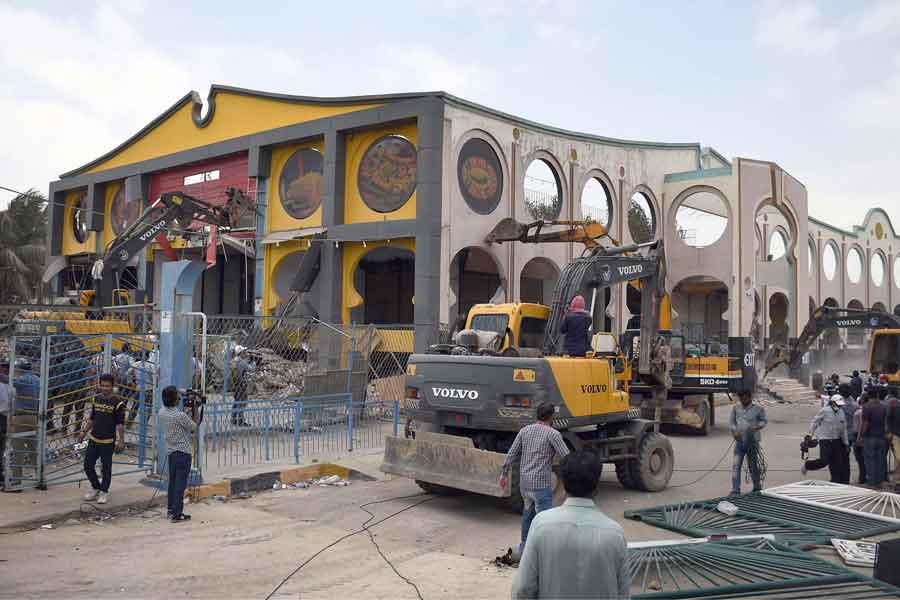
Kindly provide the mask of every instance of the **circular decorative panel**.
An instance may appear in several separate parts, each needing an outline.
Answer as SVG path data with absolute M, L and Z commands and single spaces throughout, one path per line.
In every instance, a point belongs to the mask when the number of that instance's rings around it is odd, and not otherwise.
M 279 179 L 279 193 L 282 206 L 289 215 L 296 219 L 303 219 L 312 215 L 321 204 L 323 193 L 323 156 L 318 150 L 310 148 L 303 148 L 292 154 L 283 167 Z
M 73 214 L 73 234 L 75 238 L 79 243 L 83 243 L 87 240 L 88 234 L 88 217 L 87 210 L 85 206 L 86 193 L 82 191 L 74 201 L 72 206 Z
M 462 148 L 459 155 L 457 169 L 460 189 L 465 200 L 471 209 L 477 213 L 485 215 L 489 214 L 495 210 L 501 199 L 503 182 L 502 175 L 502 169 L 499 158 L 489 143 L 482 139 L 474 138 L 467 141 Z
M 121 186 L 112 200 L 110 212 L 110 222 L 114 235 L 121 235 L 131 224 L 135 222 L 140 215 L 141 209 L 140 202 L 134 201 L 126 202 L 125 191 L 125 187 Z
M 360 165 L 358 175 L 358 189 L 363 200 L 368 207 L 376 212 L 387 213 L 398 209 L 410 198 L 416 187 L 416 164 L 417 156 L 416 149 L 408 139 L 395 135 L 390 135 L 381 138 L 372 143 L 366 151 Z

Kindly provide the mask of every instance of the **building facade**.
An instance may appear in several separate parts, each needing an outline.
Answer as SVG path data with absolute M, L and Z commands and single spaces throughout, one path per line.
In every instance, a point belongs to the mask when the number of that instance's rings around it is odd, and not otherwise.
M 605 224 L 618 244 L 664 239 L 675 326 L 696 340 L 753 334 L 761 342 L 795 336 L 805 324 L 812 305 L 863 306 L 900 311 L 900 241 L 884 210 L 871 209 L 863 224 L 848 232 L 808 217 L 811 201 L 803 184 L 773 162 L 739 158 L 729 160 L 700 144 L 627 141 L 562 130 L 528 121 L 439 92 L 332 99 L 287 96 L 214 85 L 205 105 L 191 92 L 118 148 L 50 183 L 50 263 L 46 275 L 58 293 L 91 287 L 90 264 L 159 193 L 179 190 L 216 204 L 224 201 L 227 187 L 240 188 L 257 206 L 219 245 L 217 265 L 207 271 L 195 297 L 195 309 L 210 313 L 272 314 L 289 297 L 291 283 L 305 251 L 314 243 L 322 244 L 320 275 L 297 309 L 329 322 L 414 325 L 418 349 L 432 342 L 440 323 L 452 325 L 474 303 L 492 301 L 548 302 L 561 269 L 583 249 L 577 245 L 485 244 L 485 236 L 504 216 L 523 221 L 590 218 Z M 151 300 L 157 295 L 162 252 L 153 247 L 120 274 L 115 283 Z M 620 333 L 640 304 L 633 289 L 602 293 L 595 311 L 608 330 Z M 204 248 L 172 242 L 181 256 L 201 258 Z M 844 337 L 832 343 L 865 342 Z

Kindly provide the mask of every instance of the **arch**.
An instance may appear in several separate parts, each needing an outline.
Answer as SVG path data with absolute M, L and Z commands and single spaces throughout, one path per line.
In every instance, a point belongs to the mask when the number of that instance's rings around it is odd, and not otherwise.
M 879 301 L 880 302 L 875 302 L 872 306 L 872 310 L 875 311 L 887 312 L 887 308 L 885 304 Z
M 495 153 L 500 163 L 502 173 L 501 190 L 502 188 L 501 196 L 499 203 L 502 203 L 505 192 L 510 188 L 508 159 L 501 146 L 493 135 L 487 131 L 482 129 L 475 128 L 467 131 L 460 136 L 457 140 L 453 151 L 454 161 L 454 170 L 458 172 L 460 156 L 464 145 L 469 141 L 473 139 L 479 139 L 487 143 Z M 466 197 L 460 186 L 459 176 L 455 176 L 454 181 L 455 191 L 466 201 Z M 479 213 L 482 214 L 491 214 L 493 210 L 488 213 Z
M 657 238 L 660 232 L 660 212 L 658 203 L 655 196 L 650 188 L 642 183 L 634 188 L 630 197 L 628 207 L 625 211 L 625 219 L 629 235 L 632 241 L 639 243 L 651 241 Z M 636 215 L 644 212 L 639 209 L 633 212 L 632 208 L 639 205 L 641 198 L 645 201 L 650 213 L 650 224 L 642 223 L 641 218 Z M 636 233 L 639 239 L 634 238 Z M 649 227 L 649 231 L 644 230 Z
M 727 342 L 729 327 L 725 315 L 729 306 L 729 290 L 725 283 L 715 278 L 704 275 L 685 277 L 672 288 L 672 308 L 677 317 L 673 319 L 673 328 L 677 325 L 688 343 L 702 343 L 709 341 Z
M 822 253 L 820 267 L 826 280 L 833 281 L 836 277 L 838 273 L 842 272 L 843 261 L 841 257 L 841 253 L 837 243 L 831 239 L 826 242 Z
M 725 239 L 732 222 L 732 209 L 727 197 L 716 187 L 705 185 L 695 185 L 684 190 L 676 196 L 669 210 L 666 220 L 669 224 L 669 233 L 689 245 L 695 247 L 710 247 Z M 710 228 L 705 237 L 698 232 L 695 243 L 691 244 L 686 238 L 687 233 L 680 235 L 678 217 L 680 208 L 691 208 L 710 216 L 704 219 L 699 219 L 701 228 Z M 692 197 L 700 194 L 709 194 L 716 198 L 721 204 L 721 208 L 712 206 L 716 203 L 705 202 L 702 207 L 688 207 L 684 204 Z
M 467 246 L 457 251 L 450 263 L 450 288 L 456 298 L 450 309 L 450 318 L 458 320 L 465 317 L 473 304 L 504 301 L 506 292 L 506 284 L 501 265 L 493 254 L 483 248 L 476 246 Z
M 769 342 L 783 344 L 787 343 L 788 338 L 789 326 L 787 321 L 789 308 L 789 304 L 787 296 L 781 292 L 774 292 L 769 299 Z
M 887 260 L 884 254 L 881 250 L 876 249 L 871 256 L 869 266 L 869 272 L 871 283 L 877 287 L 883 287 L 885 283 L 887 264 Z
M 789 247 L 792 245 L 790 234 L 786 228 L 780 225 L 773 228 L 768 240 L 766 248 L 766 262 L 773 262 L 787 256 Z
M 598 168 L 592 168 L 583 174 L 579 180 L 577 189 L 581 190 L 581 195 L 577 203 L 579 216 L 583 219 L 590 215 L 585 215 L 583 207 L 585 190 L 592 180 L 595 180 L 602 186 L 607 198 L 608 206 L 608 223 L 600 223 L 604 225 L 609 229 L 612 229 L 615 217 L 615 208 L 618 204 L 617 198 L 614 187 L 611 180 L 604 171 Z
M 351 318 L 354 322 L 378 324 L 412 324 L 414 320 L 413 308 L 415 263 L 415 254 L 412 250 L 396 245 L 385 245 L 374 248 L 362 255 L 354 267 L 353 278 L 353 286 L 363 299 L 362 305 L 353 309 Z
M 808 241 L 808 258 L 807 265 L 809 278 L 814 278 L 818 271 L 817 265 L 818 265 L 817 247 L 813 238 L 809 236 Z
M 861 329 L 848 329 L 846 334 L 847 344 L 850 345 L 861 345 L 865 343 L 865 332 Z M 865 307 L 863 303 L 857 299 L 851 299 L 847 304 L 847 309 L 865 310 Z
M 553 292 L 560 275 L 560 269 L 553 261 L 544 257 L 535 257 L 528 261 L 523 267 L 520 274 L 520 298 L 522 302 L 538 303 L 550 306 L 553 300 Z
M 543 149 L 538 149 L 531 152 L 523 158 L 522 180 L 523 184 L 523 200 L 526 204 L 525 208 L 528 213 L 536 218 L 544 218 L 552 215 L 551 220 L 559 218 L 564 215 L 568 202 L 568 194 L 564 170 L 561 163 L 550 151 Z M 538 216 L 529 208 L 528 197 L 528 191 L 526 184 L 529 169 L 535 161 L 541 161 L 546 164 L 554 177 L 558 196 L 557 200 L 559 211 L 551 210 L 545 214 Z M 532 195 L 536 202 L 542 199 L 539 195 L 547 192 L 535 191 Z M 549 201 L 550 197 L 545 199 Z
M 799 217 L 790 202 L 777 202 L 770 196 L 762 196 L 756 203 L 754 214 L 757 221 L 763 209 L 770 207 L 783 216 L 786 223 L 789 234 L 789 244 L 786 254 L 789 258 L 795 256 L 799 227 Z
M 867 269 L 865 262 L 865 253 L 860 245 L 853 243 L 847 249 L 847 253 L 845 257 L 845 273 L 851 283 L 856 284 L 862 282 L 866 275 Z M 858 266 L 859 272 L 855 272 Z M 856 264 L 858 259 L 858 265 Z

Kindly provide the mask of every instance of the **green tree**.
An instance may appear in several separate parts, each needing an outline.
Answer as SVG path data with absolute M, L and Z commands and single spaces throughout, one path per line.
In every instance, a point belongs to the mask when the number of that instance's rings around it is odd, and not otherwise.
M 654 225 L 651 221 L 650 217 L 640 205 L 633 201 L 631 201 L 627 214 L 628 226 L 632 235 L 632 239 L 637 243 L 644 243 L 652 241 L 655 233 L 654 229 Z
M 0 303 L 22 303 L 34 300 L 46 257 L 47 205 L 46 198 L 35 190 L 29 190 L 13 199 L 6 210 L 0 211 Z
M 558 219 L 562 206 L 562 199 L 556 194 L 550 194 L 533 190 L 525 190 L 525 204 L 532 217 L 538 220 L 551 221 Z

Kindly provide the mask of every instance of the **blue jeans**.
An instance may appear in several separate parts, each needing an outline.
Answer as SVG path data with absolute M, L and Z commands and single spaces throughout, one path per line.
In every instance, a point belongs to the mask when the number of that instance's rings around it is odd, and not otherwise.
M 524 501 L 524 510 L 522 518 L 521 541 L 519 548 L 520 555 L 523 552 L 532 521 L 537 513 L 552 508 L 553 501 L 551 489 L 549 487 L 536 490 L 520 490 Z
M 169 478 L 167 499 L 168 507 L 168 513 L 170 517 L 179 517 L 183 512 L 184 494 L 186 489 L 191 467 L 192 458 L 190 454 L 178 451 L 172 451 L 168 457 L 168 462 Z
M 734 447 L 733 472 L 732 479 L 732 493 L 740 495 L 742 470 L 744 460 L 747 454 L 747 448 L 742 440 L 736 440 Z M 758 472 L 754 463 L 750 463 L 751 469 L 751 476 L 753 483 L 753 491 L 757 491 L 761 490 L 761 484 Z
M 875 486 L 880 486 L 886 477 L 886 459 L 887 443 L 885 437 L 876 437 L 864 436 L 863 441 L 863 449 L 868 485 Z

